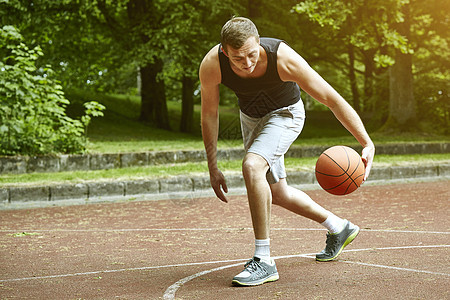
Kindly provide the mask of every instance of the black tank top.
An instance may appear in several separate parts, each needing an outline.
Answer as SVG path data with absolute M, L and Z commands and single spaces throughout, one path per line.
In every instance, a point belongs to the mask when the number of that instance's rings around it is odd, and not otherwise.
M 242 112 L 251 117 L 259 118 L 274 110 L 294 104 L 300 100 L 300 87 L 294 82 L 285 82 L 280 79 L 277 69 L 277 51 L 282 40 L 270 38 L 260 38 L 260 43 L 267 54 L 267 69 L 263 76 L 256 78 L 242 78 L 235 74 L 231 68 L 229 60 L 219 46 L 219 57 L 222 79 L 222 84 L 233 90 L 238 98 L 238 103 Z

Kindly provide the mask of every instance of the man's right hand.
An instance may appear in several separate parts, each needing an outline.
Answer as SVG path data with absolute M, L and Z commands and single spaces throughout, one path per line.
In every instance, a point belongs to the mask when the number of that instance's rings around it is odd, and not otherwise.
M 228 204 L 228 200 L 224 193 L 228 193 L 228 189 L 227 187 L 225 178 L 222 172 L 218 169 L 214 171 L 210 171 L 210 182 L 213 189 L 217 197 L 222 201 Z
M 228 192 L 225 178 L 221 171 L 217 168 L 217 143 L 219 124 L 219 109 L 220 93 L 219 86 L 222 80 L 221 76 L 219 56 L 218 53 L 219 45 L 215 45 L 204 58 L 200 66 L 199 75 L 201 86 L 201 115 L 202 135 L 205 147 L 208 163 L 208 167 L 210 175 L 210 183 L 217 197 L 222 201 L 227 203 L 229 199 L 223 194 Z

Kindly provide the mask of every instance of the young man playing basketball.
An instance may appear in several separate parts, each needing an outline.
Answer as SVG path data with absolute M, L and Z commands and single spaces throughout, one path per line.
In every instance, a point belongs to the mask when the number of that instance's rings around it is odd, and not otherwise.
M 328 229 L 326 248 L 315 257 L 319 261 L 329 261 L 337 258 L 345 246 L 353 240 L 359 232 L 359 228 L 351 223 L 336 216 L 313 201 L 309 196 L 287 184 L 284 163 L 284 155 L 303 129 L 305 114 L 303 104 L 300 98 L 300 88 L 322 103 L 329 107 L 337 118 L 358 141 L 363 146 L 362 157 L 366 167 L 365 180 L 369 174 L 375 151 L 374 145 L 367 133 L 360 118 L 349 104 L 308 65 L 301 56 L 282 41 L 269 38 L 260 38 L 256 27 L 250 19 L 236 17 L 227 22 L 222 28 L 220 45 L 213 47 L 204 58 L 201 64 L 199 74 L 201 85 L 202 108 L 201 113 L 202 133 L 207 155 L 211 185 L 217 197 L 224 202 L 229 202 L 225 195 L 228 191 L 224 175 L 218 168 L 216 155 L 217 151 L 218 125 L 219 87 L 221 83 L 232 89 L 237 95 L 239 102 L 242 133 L 246 152 L 242 166 L 255 237 L 255 250 L 253 258 L 245 265 L 245 269 L 232 280 L 233 284 L 248 286 L 257 285 L 279 279 L 274 260 L 270 256 L 270 225 L 271 205 L 275 204 L 322 224 Z

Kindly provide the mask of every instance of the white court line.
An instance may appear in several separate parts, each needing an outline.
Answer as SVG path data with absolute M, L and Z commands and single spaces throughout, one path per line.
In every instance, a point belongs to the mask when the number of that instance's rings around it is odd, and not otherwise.
M 222 270 L 228 268 L 234 267 L 240 265 L 238 264 L 229 265 L 220 267 L 213 269 L 200 272 L 184 278 L 176 282 L 167 288 L 163 296 L 165 300 L 170 300 L 175 299 L 175 295 L 179 288 L 189 281 L 212 272 Z M 382 265 L 361 263 L 357 262 L 347 261 L 337 261 L 348 263 L 368 266 L 373 267 L 383 268 L 395 270 L 429 274 L 436 275 L 450 276 L 450 274 L 446 273 L 435 272 L 429 271 L 404 268 L 393 267 Z M 392 247 L 376 248 L 354 249 L 346 251 L 345 250 L 342 252 L 356 252 L 374 250 L 393 250 L 406 249 L 429 248 L 446 248 L 450 247 L 450 245 L 430 245 L 426 246 L 408 246 Z M 310 257 L 316 254 L 300 254 L 298 255 L 288 255 L 284 256 L 272 257 L 275 259 L 279 259 L 299 257 Z
M 181 231 L 224 231 L 229 230 L 234 231 L 253 230 L 253 228 L 246 227 L 248 228 L 142 228 L 120 229 L 0 229 L 0 232 L 125 232 L 148 231 L 166 231 L 170 232 Z M 361 229 L 361 231 L 366 232 L 375 232 L 398 233 L 406 233 L 429 234 L 450 234 L 450 232 L 430 231 L 399 230 L 381 229 Z M 319 228 L 271 228 L 271 230 L 276 231 L 324 231 L 327 229 Z
M 437 272 L 422 270 L 415 269 L 405 268 L 396 267 L 383 265 L 373 264 L 364 263 L 360 262 L 356 262 L 344 260 L 343 260 L 339 262 L 342 262 L 352 264 L 367 266 L 372 267 L 382 268 L 394 270 L 403 271 L 413 272 L 420 273 L 424 273 L 434 275 L 450 276 L 450 274 L 445 273 Z
M 192 263 L 178 264 L 158 266 L 133 268 L 106 270 L 87 272 L 81 272 L 77 273 L 42 276 L 18 278 L 0 280 L 0 282 L 11 282 L 46 279 L 70 277 L 92 275 L 130 271 L 148 270 L 169 268 L 176 267 L 182 267 L 200 265 L 237 262 L 236 264 L 229 265 L 216 268 L 200 272 L 182 279 L 170 286 L 166 291 L 164 295 L 164 299 L 173 299 L 176 292 L 182 285 L 191 280 L 209 273 L 240 265 L 249 259 L 238 259 L 234 260 L 211 261 Z M 426 248 L 445 248 L 450 247 L 450 245 L 429 245 L 425 246 L 407 246 L 395 247 L 371 248 L 344 250 L 344 252 L 357 252 L 375 250 L 394 250 L 403 249 Z M 427 271 L 392 267 L 380 265 L 367 264 L 348 261 L 341 261 L 343 262 L 391 269 L 438 275 L 450 276 L 450 274 Z M 314 253 L 303 254 L 280 256 L 274 257 L 274 259 L 280 259 L 300 257 L 313 257 Z
M 33 280 L 46 279 L 59 278 L 92 275 L 130 271 L 148 270 L 169 268 L 176 267 L 181 267 L 212 264 L 225 263 L 240 262 L 236 265 L 239 265 L 243 262 L 249 259 L 236 259 L 234 260 L 210 261 L 202 262 L 179 264 L 146 267 L 130 268 L 107 270 L 74 273 L 43 276 L 28 277 L 20 278 L 4 279 L 0 280 L 0 282 L 9 282 L 20 281 Z M 426 246 L 407 246 L 395 247 L 373 248 L 353 249 L 349 250 L 345 250 L 342 252 L 357 252 L 375 250 L 394 250 L 403 249 L 426 248 L 443 248 L 450 247 L 450 245 L 430 245 Z M 309 258 L 314 257 L 315 253 L 311 253 L 309 254 L 301 254 L 281 256 L 274 257 L 274 259 L 280 259 L 300 257 L 305 257 Z M 450 274 L 442 273 L 431 273 L 438 275 L 445 275 L 450 276 Z M 210 271 L 201 275 L 203 275 L 214 271 L 208 270 Z M 221 267 L 220 266 L 220 270 L 225 268 Z M 224 266 L 227 267 L 233 267 L 231 266 Z
M 192 263 L 178 264 L 158 266 L 145 267 L 131 268 L 122 269 L 106 270 L 87 272 L 83 272 L 67 274 L 52 275 L 44 276 L 27 277 L 21 278 L 6 279 L 0 280 L 0 282 L 9 282 L 20 281 L 33 280 L 44 279 L 59 278 L 80 276 L 101 274 L 108 273 L 114 273 L 128 271 L 150 270 L 153 269 L 160 269 L 176 267 L 182 267 L 200 265 L 214 264 L 221 263 L 240 262 L 239 264 L 249 259 L 237 259 L 235 260 L 230 260 L 202 262 Z
M 167 288 L 163 296 L 164 299 L 175 299 L 175 294 L 180 287 L 191 280 L 209 273 L 221 270 L 242 265 L 242 262 L 234 264 L 220 267 L 209 270 L 203 271 L 184 278 L 171 285 L 171 286 Z

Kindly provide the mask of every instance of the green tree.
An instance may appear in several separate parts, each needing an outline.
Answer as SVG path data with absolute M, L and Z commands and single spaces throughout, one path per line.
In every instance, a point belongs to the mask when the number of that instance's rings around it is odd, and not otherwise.
M 231 0 L 221 1 L 216 0 L 207 2 L 198 0 L 187 1 L 177 0 L 156 1 L 138 0 L 120 1 L 121 6 L 114 1 L 98 0 L 96 5 L 101 13 L 100 19 L 110 28 L 113 35 L 119 43 L 133 59 L 139 67 L 141 83 L 141 96 L 142 100 L 141 113 L 141 121 L 155 120 L 158 127 L 165 129 L 170 129 L 166 101 L 167 87 L 177 87 L 176 81 L 181 82 L 182 113 L 180 127 L 180 131 L 191 132 L 193 127 L 193 110 L 194 100 L 193 95 L 198 83 L 197 74 L 199 63 L 217 33 L 217 20 L 222 18 L 236 6 Z
M 57 66 L 56 70 L 60 75 L 66 87 L 86 88 L 93 87 L 102 91 L 118 91 L 114 85 L 120 81 L 124 69 L 129 77 L 134 77 L 127 83 L 134 84 L 135 72 L 139 73 L 141 102 L 140 120 L 154 122 L 159 128 L 170 129 L 166 100 L 167 89 L 166 82 L 171 88 L 176 86 L 173 81 L 182 82 L 183 107 L 181 127 L 182 131 L 190 131 L 192 127 L 193 103 L 193 94 L 197 84 L 197 70 L 200 61 L 211 41 L 217 42 L 217 17 L 221 18 L 225 15 L 231 16 L 228 6 L 234 6 L 231 1 L 190 1 L 172 0 L 168 1 L 122 0 L 69 1 L 65 0 L 45 1 L 36 0 L 32 2 L 9 1 L 1 4 L 5 7 L 0 16 L 3 21 L 20 26 L 27 36 L 43 45 L 45 52 L 50 54 L 43 60 Z
M 54 79 L 54 74 L 50 66 L 36 68 L 36 62 L 43 54 L 40 46 L 30 47 L 26 44 L 18 30 L 12 26 L 3 26 L 0 30 L 0 55 L 2 59 L 0 63 L 0 154 L 12 155 L 17 154 L 36 154 L 61 152 L 66 153 L 80 152 L 84 150 L 86 141 L 83 132 L 87 128 L 89 116 L 100 116 L 102 108 L 92 103 L 87 114 L 82 121 L 72 119 L 65 114 L 65 107 L 70 103 L 64 96 L 61 85 Z
M 284 40 L 312 65 L 317 71 L 329 81 L 347 98 L 350 92 L 347 85 L 348 77 L 349 62 L 345 55 L 347 48 L 344 42 L 338 42 L 339 38 L 333 31 L 324 30 L 310 21 L 303 15 L 295 13 L 292 7 L 299 2 L 295 0 L 268 1 L 256 0 L 252 0 L 247 3 L 248 16 L 256 23 L 261 36 L 267 36 L 279 38 Z M 316 102 L 307 95 L 302 95 L 308 109 L 315 109 L 321 106 Z
M 172 80 L 181 82 L 181 90 L 182 110 L 180 126 L 180 131 L 185 132 L 192 132 L 193 128 L 194 97 L 194 93 L 198 86 L 198 68 L 203 57 L 210 48 L 219 42 L 220 32 L 221 26 L 235 13 L 232 13 L 243 8 L 238 4 L 233 1 L 223 0 L 206 1 L 196 0 L 189 1 L 177 0 L 172 0 L 170 4 L 170 12 L 165 19 L 166 41 L 168 50 L 165 57 L 166 67 L 164 71 L 165 76 Z
M 109 30 L 109 34 L 114 39 L 116 48 L 118 47 L 120 52 L 129 57 L 135 62 L 138 67 L 141 81 L 141 105 L 140 120 L 145 121 L 154 121 L 158 128 L 170 130 L 169 118 L 167 109 L 165 84 L 160 75 L 163 69 L 163 62 L 161 53 L 164 51 L 162 28 L 166 8 L 163 1 L 130 0 L 130 1 L 100 0 L 93 2 L 93 9 L 91 13 L 96 16 L 99 23 Z
M 427 43 L 426 41 L 439 40 L 448 46 L 448 32 L 432 30 L 430 27 L 434 20 L 440 24 L 448 24 L 448 7 L 443 0 L 437 0 L 417 1 L 413 0 L 366 1 L 356 0 L 351 1 L 305 0 L 294 7 L 296 11 L 307 16 L 331 36 L 336 36 L 348 46 L 358 51 L 356 53 L 348 52 L 350 61 L 359 60 L 365 65 L 364 73 L 366 82 L 375 73 L 381 74 L 385 68 L 389 66 L 389 117 L 385 127 L 407 128 L 417 123 L 416 116 L 416 99 L 414 95 L 413 72 L 416 55 Z M 365 85 L 364 91 L 369 94 L 372 90 L 370 83 Z M 439 58 L 440 61 L 448 62 L 448 50 L 447 53 Z M 417 30 L 422 24 L 425 28 Z
M 124 65 L 129 65 L 130 61 L 125 61 L 126 56 L 117 51 L 117 47 L 112 47 L 111 37 L 103 33 L 103 28 L 98 23 L 94 23 L 94 18 L 92 14 L 92 2 L 59 0 L 50 1 L 40 0 L 32 1 L 0 1 L 0 19 L 2 24 L 11 24 L 18 28 L 27 41 L 40 45 L 45 55 L 37 61 L 38 65 L 50 64 L 66 89 L 80 88 L 84 89 L 95 88 L 99 89 L 106 88 L 103 84 L 115 74 L 116 66 L 122 66 L 117 62 L 122 61 Z
M 411 2 L 411 10 L 414 11 L 411 23 L 411 42 L 415 50 L 413 58 L 414 86 L 414 93 L 417 100 L 417 112 L 420 112 L 420 119 L 431 120 L 429 130 L 441 132 L 448 134 L 450 130 L 450 53 L 449 49 L 450 45 L 450 21 L 449 17 L 450 11 L 450 6 L 447 0 L 425 0 L 421 1 L 415 0 Z

